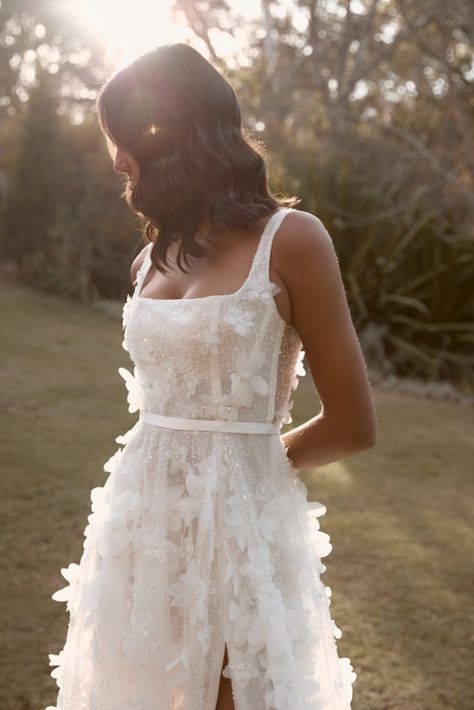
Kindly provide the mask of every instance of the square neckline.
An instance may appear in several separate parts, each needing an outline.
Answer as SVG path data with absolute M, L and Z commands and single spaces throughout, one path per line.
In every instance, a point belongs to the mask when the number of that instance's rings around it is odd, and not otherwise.
M 160 303 L 175 303 L 187 301 L 196 301 L 200 302 L 204 301 L 238 297 L 247 287 L 252 277 L 256 267 L 260 253 L 264 246 L 267 234 L 273 221 L 280 212 L 287 211 L 285 207 L 278 207 L 267 221 L 263 230 L 259 238 L 257 248 L 254 254 L 248 274 L 245 280 L 238 290 L 227 294 L 213 294 L 206 296 L 202 296 L 187 298 L 183 297 L 179 298 L 158 298 L 142 296 L 141 292 L 144 282 L 149 274 L 153 264 L 150 263 L 144 275 L 143 279 L 137 282 L 137 299 L 143 301 L 148 301 Z M 150 253 L 153 243 L 150 243 L 151 248 L 148 249 L 142 267 L 150 261 Z M 268 274 L 268 282 L 273 285 Z

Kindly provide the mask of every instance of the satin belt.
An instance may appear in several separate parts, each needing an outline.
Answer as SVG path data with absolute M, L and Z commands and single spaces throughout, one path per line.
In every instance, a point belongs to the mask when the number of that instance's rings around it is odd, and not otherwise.
M 200 430 L 218 432 L 268 434 L 280 434 L 280 423 L 260 422 L 216 420 L 194 419 L 167 416 L 151 412 L 144 411 L 140 411 L 140 415 L 139 420 L 143 422 L 166 428 L 197 431 Z

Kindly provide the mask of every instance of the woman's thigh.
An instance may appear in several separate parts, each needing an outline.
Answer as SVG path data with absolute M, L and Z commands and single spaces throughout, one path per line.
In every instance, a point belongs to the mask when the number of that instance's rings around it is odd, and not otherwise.
M 227 651 L 227 647 L 225 644 L 225 649 L 222 669 L 221 672 L 218 696 L 216 707 L 216 710 L 235 710 L 232 693 L 231 679 L 222 676 L 222 670 L 228 662 Z

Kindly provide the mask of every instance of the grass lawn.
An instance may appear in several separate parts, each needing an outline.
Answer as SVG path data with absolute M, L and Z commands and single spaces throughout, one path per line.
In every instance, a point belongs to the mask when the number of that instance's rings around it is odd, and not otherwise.
M 338 645 L 340 656 L 349 656 L 358 675 L 354 688 L 353 710 L 470 710 L 474 707 L 473 654 L 473 455 L 474 443 L 473 410 L 451 402 L 434 402 L 375 390 L 380 438 L 375 448 L 336 463 L 300 473 L 311 498 L 325 503 L 329 512 L 320 520 L 322 529 L 330 534 L 334 550 L 324 559 L 327 569 L 321 579 L 333 589 L 331 614 L 343 633 Z M 119 448 L 114 438 L 130 428 L 138 416 L 127 412 L 125 385 L 116 368 L 132 366 L 122 346 L 121 322 L 85 307 L 7 284 L 1 291 L 2 324 L 0 385 L 2 498 L 2 644 L 0 692 L 0 710 L 41 710 L 56 699 L 56 684 L 49 674 L 48 653 L 58 653 L 64 642 L 67 622 L 65 604 L 53 601 L 50 594 L 66 584 L 59 569 L 81 558 L 84 529 L 90 509 L 90 489 L 105 482 L 104 462 Z M 298 386 L 292 426 L 318 413 L 318 401 L 308 375 Z

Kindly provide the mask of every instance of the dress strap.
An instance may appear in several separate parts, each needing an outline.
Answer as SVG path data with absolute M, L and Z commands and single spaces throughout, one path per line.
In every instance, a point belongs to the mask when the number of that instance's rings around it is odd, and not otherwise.
M 252 268 L 249 281 L 256 277 L 259 281 L 263 281 L 267 285 L 271 285 L 270 266 L 272 245 L 276 233 L 287 214 L 292 211 L 291 208 L 280 207 L 267 223 L 259 244 Z
M 244 291 L 247 288 L 256 280 L 259 282 L 264 282 L 267 286 L 272 284 L 270 276 L 270 264 L 271 250 L 274 237 L 285 217 L 293 208 L 279 207 L 267 222 L 258 244 L 247 279 L 240 290 Z M 151 261 L 150 254 L 153 247 L 153 242 L 151 242 L 145 247 L 146 251 L 142 264 L 137 273 L 136 277 L 135 286 L 137 295 L 139 295 L 143 281 L 151 265 Z
M 135 283 L 134 281 L 135 289 L 135 293 L 139 294 L 141 287 L 143 281 L 148 271 L 149 267 L 151 263 L 150 254 L 153 247 L 153 242 L 151 242 L 145 246 L 145 251 L 144 258 L 141 265 L 136 274 Z

